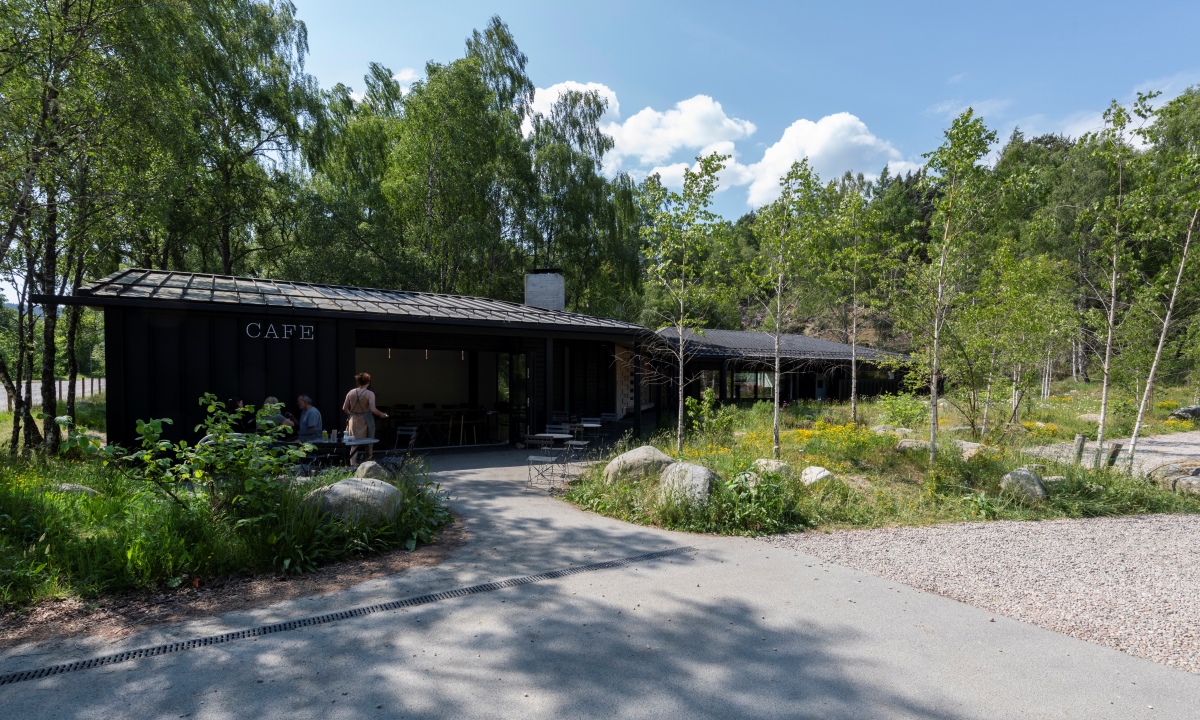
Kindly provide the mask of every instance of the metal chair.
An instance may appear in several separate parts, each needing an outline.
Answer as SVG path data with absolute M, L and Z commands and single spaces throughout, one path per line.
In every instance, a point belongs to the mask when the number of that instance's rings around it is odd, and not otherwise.
M 523 441 L 527 448 L 534 449 L 545 449 L 552 448 L 554 443 L 553 438 L 546 438 L 536 437 L 527 434 L 523 436 Z
M 528 485 L 533 488 L 540 484 L 544 484 L 551 488 L 555 484 L 553 475 L 558 465 L 559 457 L 550 455 L 531 455 L 527 457 L 528 469 Z
M 571 440 L 564 443 L 564 449 L 561 463 L 564 477 L 566 474 L 566 468 L 568 464 L 575 462 L 580 462 L 585 460 L 589 451 L 590 441 L 580 440 Z
M 402 426 L 397 428 L 396 437 L 393 448 L 376 454 L 377 462 L 394 467 L 394 471 L 398 472 L 404 468 L 414 455 L 414 450 L 418 436 L 418 428 L 410 426 Z M 401 437 L 407 438 L 405 445 L 401 447 Z

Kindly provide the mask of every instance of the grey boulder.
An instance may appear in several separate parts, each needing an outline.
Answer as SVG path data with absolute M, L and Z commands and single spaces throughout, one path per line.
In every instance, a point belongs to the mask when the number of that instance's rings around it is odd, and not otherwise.
M 652 446 L 643 446 L 622 454 L 610 461 L 605 468 L 603 474 L 605 482 L 610 484 L 622 476 L 629 475 L 635 475 L 641 477 L 658 474 L 675 462 L 671 458 Z
M 806 485 L 810 485 L 833 476 L 831 472 L 825 468 L 820 466 L 809 466 L 802 471 L 800 477 L 801 481 Z
M 366 478 L 351 478 L 314 490 L 306 496 L 306 502 L 317 503 L 322 511 L 327 512 L 335 518 L 349 522 L 356 522 L 363 520 L 374 523 L 391 521 L 401 508 L 403 501 L 402 493 L 395 487 L 381 480 Z
M 354 478 L 365 478 L 386 481 L 392 480 L 393 473 L 386 467 L 372 460 L 368 460 L 359 464 L 355 471 Z
M 1032 501 L 1041 501 L 1047 499 L 1047 493 L 1041 477 L 1032 470 L 1022 467 L 1014 470 L 1004 475 L 1001 480 L 1000 485 L 1002 489 L 1011 491 L 1023 500 Z
M 957 440 L 953 442 L 959 450 L 963 460 L 968 460 L 980 453 L 982 449 L 982 445 L 978 443 L 960 440 Z
M 1188 474 L 1184 467 L 1176 463 L 1168 463 L 1154 468 L 1148 474 L 1152 480 L 1160 480 L 1169 478 L 1173 478 L 1176 476 Z
M 782 477 L 786 477 L 791 475 L 793 471 L 791 466 L 786 462 L 780 460 L 765 458 L 761 458 L 754 461 L 754 471 L 759 474 L 773 474 Z
M 660 475 L 660 496 L 691 504 L 706 502 L 711 492 L 713 484 L 720 480 L 715 472 L 704 466 L 687 463 L 672 463 Z
M 1192 475 L 1176 478 L 1174 489 L 1176 493 L 1187 495 L 1200 495 L 1200 477 Z
M 92 497 L 98 497 L 101 493 L 94 489 L 83 485 L 72 483 L 57 483 L 51 486 L 54 492 L 65 494 L 75 494 L 84 495 Z
M 1168 417 L 1172 419 L 1181 420 L 1200 420 L 1200 405 L 1188 406 L 1179 408 L 1171 413 Z

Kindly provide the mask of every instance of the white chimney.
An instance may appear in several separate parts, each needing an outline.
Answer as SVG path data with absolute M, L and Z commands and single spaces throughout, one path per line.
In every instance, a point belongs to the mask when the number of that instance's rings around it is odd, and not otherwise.
M 525 277 L 525 305 L 551 310 L 565 311 L 565 281 L 561 270 L 555 269 L 530 270 Z

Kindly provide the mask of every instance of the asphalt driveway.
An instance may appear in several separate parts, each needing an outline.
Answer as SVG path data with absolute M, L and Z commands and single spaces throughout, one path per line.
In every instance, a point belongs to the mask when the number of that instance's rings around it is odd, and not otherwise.
M 376 612 L 303 628 L 0 686 L 0 708 L 11 718 L 583 717 L 994 718 L 998 717 L 1191 718 L 1200 692 L 1199 677 L 754 540 L 685 535 L 626 525 L 577 510 L 524 486 L 523 453 L 511 452 L 435 459 L 436 476 L 454 496 L 453 505 L 465 518 L 473 539 L 442 565 L 363 584 L 344 592 L 145 632 L 116 643 L 89 638 L 14 649 L 0 657 L 0 674 L 430 593 L 682 547 L 693 551 Z

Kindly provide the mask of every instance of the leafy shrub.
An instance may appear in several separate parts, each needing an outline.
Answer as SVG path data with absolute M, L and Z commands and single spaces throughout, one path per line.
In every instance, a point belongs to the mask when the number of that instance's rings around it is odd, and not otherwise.
M 881 418 L 884 422 L 902 427 L 915 428 L 926 422 L 929 416 L 929 405 L 927 401 L 910 393 L 901 393 L 893 395 L 884 395 L 876 398 L 875 405 L 881 413 Z
M 230 412 L 209 396 L 208 441 L 195 446 L 161 440 L 162 421 L 138 423 L 143 440 L 140 451 L 107 450 L 99 454 L 104 462 L 0 460 L 0 605 L 18 605 L 57 595 L 95 596 L 100 593 L 177 586 L 216 577 L 264 572 L 299 573 L 342 558 L 431 542 L 437 531 L 452 520 L 436 485 L 429 483 L 422 467 L 411 467 L 394 484 L 404 497 L 400 512 L 387 524 L 346 523 L 332 519 L 302 498 L 315 486 L 345 477 L 331 473 L 310 485 L 278 480 L 305 449 L 271 442 L 280 435 L 242 436 L 232 430 L 246 415 Z M 74 483 L 95 489 L 99 496 L 58 492 L 53 483 Z
M 719 405 L 716 392 L 711 388 L 706 388 L 699 400 L 693 397 L 686 397 L 685 402 L 686 415 L 689 429 L 700 434 L 704 434 L 720 437 L 728 436 L 732 432 L 734 420 L 737 414 L 737 407 L 730 405 Z

